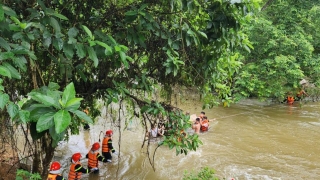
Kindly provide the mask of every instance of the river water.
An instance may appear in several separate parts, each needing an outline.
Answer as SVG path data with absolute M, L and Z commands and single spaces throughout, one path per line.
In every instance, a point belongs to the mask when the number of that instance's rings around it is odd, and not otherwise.
M 198 172 L 203 167 L 215 168 L 216 176 L 221 179 L 254 180 L 280 180 L 320 179 L 320 122 L 319 103 L 310 102 L 301 104 L 297 102 L 293 105 L 264 103 L 254 100 L 246 100 L 227 108 L 219 107 L 204 110 L 209 119 L 216 118 L 215 122 L 211 122 L 209 131 L 199 135 L 203 145 L 195 152 L 191 152 L 187 155 L 176 156 L 175 151 L 165 147 L 158 148 L 155 158 L 155 171 L 153 171 L 146 153 L 146 148 L 140 148 L 144 139 L 144 135 L 138 122 L 129 123 L 129 130 L 122 131 L 121 136 L 120 157 L 113 156 L 113 163 L 100 164 L 100 174 L 83 175 L 83 179 L 98 180 L 98 179 L 153 180 L 182 179 L 185 170 Z M 84 158 L 93 143 L 102 140 L 103 136 L 100 132 L 104 132 L 111 127 L 114 131 L 113 144 L 118 151 L 119 130 L 106 121 L 105 108 L 102 116 L 89 131 L 83 131 L 78 135 L 71 136 L 68 142 L 61 142 L 55 154 L 54 160 L 60 161 L 65 169 L 63 175 L 67 177 L 70 165 L 70 158 L 74 152 L 80 152 Z M 183 101 L 176 105 L 191 114 L 198 114 L 202 111 L 200 102 L 190 101 Z M 150 144 L 150 151 L 153 152 L 156 142 Z M 86 167 L 87 161 L 85 157 L 81 162 Z

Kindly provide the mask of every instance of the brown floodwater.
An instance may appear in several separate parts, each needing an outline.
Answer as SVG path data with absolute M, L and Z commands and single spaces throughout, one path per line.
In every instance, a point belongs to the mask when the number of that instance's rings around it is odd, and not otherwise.
M 121 142 L 120 157 L 113 156 L 113 163 L 100 164 L 100 174 L 83 175 L 83 179 L 96 180 L 100 179 L 147 180 L 182 179 L 185 170 L 190 171 L 198 171 L 203 167 L 215 168 L 216 176 L 221 179 L 254 180 L 269 180 L 320 179 L 320 128 L 319 111 L 320 103 L 307 102 L 300 105 L 298 101 L 292 106 L 285 104 L 273 104 L 251 100 L 246 100 L 227 108 L 219 107 L 204 110 L 209 119 L 217 118 L 211 125 L 210 131 L 199 135 L 203 145 L 195 152 L 190 152 L 186 155 L 176 156 L 175 150 L 171 150 L 167 147 L 159 147 L 155 156 L 155 171 L 153 171 L 146 153 L 146 148 L 140 148 L 145 137 L 137 120 L 128 124 L 129 130 L 121 131 Z M 63 174 L 66 179 L 70 165 L 70 158 L 74 152 L 79 152 L 85 157 L 93 143 L 103 139 L 103 135 L 99 133 L 110 128 L 114 130 L 113 144 L 116 150 L 119 150 L 119 130 L 105 120 L 109 117 L 103 109 L 103 115 L 89 131 L 81 131 L 79 135 L 72 135 L 68 142 L 61 142 L 56 151 L 54 159 L 60 161 L 65 169 Z M 191 114 L 198 114 L 202 111 L 200 102 L 193 102 L 184 101 L 176 105 Z M 157 146 L 157 142 L 152 142 L 150 146 L 150 153 Z M 86 167 L 88 161 L 84 158 L 81 163 Z

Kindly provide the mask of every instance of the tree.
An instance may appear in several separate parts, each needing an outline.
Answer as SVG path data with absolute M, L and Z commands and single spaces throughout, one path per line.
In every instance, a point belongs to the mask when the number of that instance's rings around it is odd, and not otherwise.
M 207 1 L 203 0 L 121 1 L 94 1 L 34 0 L 28 1 L 19 0 L 15 1 L 5 1 L 0 6 L 0 64 L 1 83 L 0 107 L 8 112 L 2 111 L 2 116 L 10 115 L 5 120 L 11 119 L 15 123 L 26 125 L 31 132 L 33 144 L 33 170 L 40 173 L 42 177 L 46 177 L 48 166 L 58 141 L 65 139 L 71 134 L 78 132 L 81 118 L 91 123 L 91 119 L 78 109 L 93 105 L 97 99 L 102 99 L 106 106 L 113 102 L 121 104 L 126 103 L 132 115 L 141 118 L 146 130 L 149 125 L 162 121 L 169 130 L 162 145 L 176 149 L 177 154 L 186 153 L 190 150 L 196 150 L 201 142 L 196 135 L 184 137 L 179 133 L 190 126 L 188 117 L 182 111 L 170 104 L 169 100 L 174 86 L 197 87 L 204 96 L 206 107 L 211 107 L 221 99 L 230 96 L 232 83 L 230 79 L 242 64 L 237 60 L 238 54 L 233 51 L 239 46 L 246 48 L 251 45 L 246 36 L 240 29 L 251 18 L 249 13 L 259 6 L 256 1 L 244 1 L 237 3 L 223 0 Z M 163 101 L 152 100 L 152 94 L 159 88 L 166 92 L 168 99 Z M 92 107 L 92 119 L 100 113 Z M 45 152 L 46 158 L 41 155 Z M 119 123 L 124 120 L 118 119 Z
M 319 1 L 301 1 L 297 0 L 292 2 L 280 1 L 267 1 L 268 6 L 253 18 L 251 23 L 246 24 L 244 30 L 248 35 L 254 47 L 250 53 L 242 51 L 244 66 L 234 78 L 234 97 L 238 99 L 251 96 L 258 97 L 262 99 L 269 98 L 275 98 L 282 101 L 287 92 L 295 92 L 299 85 L 301 79 L 306 78 L 312 83 L 319 84 L 319 46 L 319 32 L 316 14 L 318 15 Z

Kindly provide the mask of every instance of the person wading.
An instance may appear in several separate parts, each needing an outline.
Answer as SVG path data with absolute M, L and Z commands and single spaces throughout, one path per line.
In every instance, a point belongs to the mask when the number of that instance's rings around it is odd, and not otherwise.
M 81 178 L 82 173 L 86 173 L 86 174 L 90 173 L 89 169 L 83 168 L 80 162 L 81 157 L 82 157 L 80 153 L 77 153 L 73 154 L 73 155 L 71 159 L 72 164 L 71 164 L 68 177 L 68 180 L 80 180 Z
M 113 147 L 112 142 L 112 138 L 113 132 L 112 130 L 108 130 L 107 129 L 106 134 L 103 140 L 102 145 L 102 154 L 106 159 L 107 162 L 112 162 L 112 159 L 111 152 L 116 155 L 118 155 L 118 154 Z
M 60 163 L 55 161 L 54 163 L 53 161 L 50 167 L 50 170 L 48 175 L 47 180 L 65 180 L 61 175 L 61 168 L 60 170 L 61 166 Z
M 99 173 L 99 167 L 98 169 L 99 163 L 98 161 L 105 162 L 107 162 L 107 159 L 106 159 L 102 156 L 99 154 L 100 144 L 97 142 L 93 144 L 91 149 L 86 156 L 87 159 L 88 157 L 88 166 L 89 170 L 93 171 L 95 173 Z

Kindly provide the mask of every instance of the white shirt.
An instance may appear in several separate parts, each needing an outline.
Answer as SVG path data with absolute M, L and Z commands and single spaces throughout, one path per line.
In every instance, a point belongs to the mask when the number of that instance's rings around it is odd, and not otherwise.
M 152 138 L 153 137 L 157 137 L 158 135 L 158 129 L 156 128 L 152 129 L 148 132 L 151 133 Z

